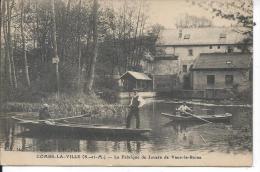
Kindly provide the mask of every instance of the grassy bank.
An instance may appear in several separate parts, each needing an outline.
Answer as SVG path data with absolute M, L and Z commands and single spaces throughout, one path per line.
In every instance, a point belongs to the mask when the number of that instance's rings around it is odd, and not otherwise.
M 79 115 L 84 114 L 90 115 L 90 117 L 86 117 L 81 119 L 75 119 L 74 122 L 79 122 L 96 123 L 109 124 L 124 123 L 126 114 L 128 110 L 125 106 L 118 104 L 107 104 L 105 101 L 94 95 L 76 94 L 78 95 L 61 95 L 58 99 L 55 95 L 51 95 L 45 98 L 38 102 L 8 102 L 2 105 L 2 112 L 38 112 L 41 107 L 45 103 L 49 104 L 49 109 L 53 118 L 56 118 L 70 116 L 75 116 Z

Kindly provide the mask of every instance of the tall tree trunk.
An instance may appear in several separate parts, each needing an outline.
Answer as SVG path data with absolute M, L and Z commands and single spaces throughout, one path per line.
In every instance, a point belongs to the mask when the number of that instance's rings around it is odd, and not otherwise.
M 3 72 L 2 68 L 3 70 L 2 65 L 2 0 L 0 0 L 0 110 L 1 112 L 1 107 L 3 100 L 3 73 L 1 72 Z
M 89 93 L 93 92 L 92 91 L 94 81 L 95 73 L 95 67 L 96 61 L 98 54 L 98 41 L 97 24 L 97 16 L 98 6 L 98 2 L 97 0 L 93 0 L 93 45 L 94 43 L 92 60 L 90 71 L 89 80 L 87 87 L 88 94 Z
M 24 73 L 27 87 L 29 88 L 30 86 L 30 80 L 28 68 L 27 56 L 26 49 L 26 45 L 24 31 L 24 0 L 21 0 L 21 15 L 20 13 L 21 21 L 20 25 L 21 29 L 21 33 L 22 43 L 23 52 L 24 68 Z
M 81 77 L 81 57 L 82 59 L 81 55 L 82 57 L 81 48 L 81 0 L 79 0 L 79 4 L 78 7 L 79 5 L 78 9 L 79 7 L 78 13 L 79 11 L 78 15 L 78 19 L 77 26 L 78 26 L 77 30 L 78 34 L 77 32 L 78 40 L 78 88 L 80 92 L 81 87 L 80 89 Z
M 52 31 L 53 47 L 53 53 L 54 57 L 53 58 L 53 62 L 55 65 L 56 82 L 56 88 L 57 96 L 59 97 L 60 88 L 59 83 L 59 59 L 57 49 L 56 31 L 56 26 L 55 11 L 55 7 L 54 0 L 51 0 L 51 4 L 52 10 L 51 9 L 52 15 Z
M 16 71 L 14 62 L 13 53 L 13 45 L 12 41 L 11 26 L 11 20 L 12 10 L 14 3 L 14 2 L 13 0 L 11 5 L 10 2 L 11 0 L 6 1 L 8 2 L 8 8 L 7 10 L 8 14 L 8 36 L 9 52 L 10 60 L 12 73 L 13 81 L 13 86 L 15 90 L 17 88 L 17 84 Z
M 9 45 L 8 32 L 8 10 L 9 6 L 8 1 L 10 0 L 7 0 L 3 1 L 3 6 L 2 4 L 3 10 L 3 15 L 6 20 L 3 23 L 3 30 L 5 46 L 5 61 L 4 59 L 5 65 L 5 70 L 4 68 L 5 74 L 5 83 L 8 85 L 5 85 L 6 90 L 9 94 L 11 90 L 12 92 L 13 84 L 12 73 L 12 69 L 10 59 Z
M 139 34 L 139 46 L 137 48 L 137 54 L 138 58 L 137 61 L 137 65 L 139 65 L 143 54 L 142 55 L 143 51 L 143 45 L 144 39 L 143 41 L 144 37 L 144 34 L 143 34 L 145 23 L 145 17 L 143 13 L 142 15 L 141 24 Z

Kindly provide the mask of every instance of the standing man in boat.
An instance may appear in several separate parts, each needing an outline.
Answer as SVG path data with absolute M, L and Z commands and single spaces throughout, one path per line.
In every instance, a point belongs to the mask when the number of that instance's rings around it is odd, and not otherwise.
M 126 121 L 126 128 L 130 128 L 130 125 L 132 117 L 135 116 L 136 120 L 136 128 L 140 128 L 140 123 L 139 108 L 141 108 L 144 104 L 144 99 L 140 96 L 138 95 L 137 90 L 134 90 L 132 99 L 131 100 L 129 107 L 130 108 L 129 111 Z
M 43 103 L 43 107 L 40 109 L 39 114 L 39 120 L 44 120 L 52 118 L 51 117 L 49 111 L 49 105 L 45 103 L 44 105 Z
M 186 102 L 183 102 L 181 106 L 175 110 L 179 111 L 181 116 L 186 116 L 190 113 L 192 112 L 191 108 L 187 106 Z

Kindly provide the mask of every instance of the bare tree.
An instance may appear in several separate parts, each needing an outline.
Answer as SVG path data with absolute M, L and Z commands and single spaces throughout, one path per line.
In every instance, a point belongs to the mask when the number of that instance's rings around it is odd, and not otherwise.
M 87 86 L 87 90 L 89 94 L 90 92 L 91 94 L 94 81 L 95 73 L 95 66 L 98 54 L 98 39 L 97 26 L 97 22 L 98 4 L 98 0 L 93 0 L 93 31 L 93 56 L 92 56 L 90 72 L 88 85 Z
M 15 89 L 17 88 L 17 84 L 16 73 L 14 61 L 13 56 L 13 45 L 12 38 L 11 27 L 12 21 L 11 23 L 12 15 L 12 10 L 14 6 L 14 1 L 13 1 L 10 3 L 11 0 L 7 0 L 7 33 L 8 45 L 9 55 L 11 66 L 11 73 L 13 81 L 12 80 L 13 86 L 14 90 Z
M 3 8 L 2 9 L 3 18 L 5 19 L 3 22 L 3 30 L 5 46 L 5 82 L 9 84 L 8 89 L 8 91 L 12 91 L 13 88 L 17 88 L 17 85 L 15 71 L 13 57 L 12 39 L 11 36 L 11 15 L 12 9 L 11 11 L 12 5 L 10 5 L 10 0 L 5 0 L 2 5 Z
M 78 9 L 79 7 L 78 11 L 78 15 L 77 28 L 77 33 L 78 49 L 78 89 L 80 89 L 81 77 L 81 60 L 82 56 L 81 49 L 81 0 L 79 0 Z
M 57 49 L 56 31 L 56 26 L 55 11 L 55 7 L 54 0 L 51 0 L 51 5 L 52 21 L 52 31 L 53 47 L 53 62 L 55 65 L 56 82 L 56 87 L 57 95 L 59 96 L 60 89 L 59 82 L 59 59 Z
M 20 18 L 21 16 L 20 23 L 21 21 L 20 25 L 22 42 L 23 55 L 24 65 L 24 71 L 26 83 L 27 87 L 30 87 L 30 79 L 28 69 L 27 55 L 26 48 L 26 44 L 24 30 L 24 0 L 21 0 L 21 11 Z
M 3 73 L 2 66 L 2 0 L 0 0 L 0 104 L 2 104 L 3 98 L 3 76 L 2 71 Z M 0 107 L 1 109 L 1 105 Z

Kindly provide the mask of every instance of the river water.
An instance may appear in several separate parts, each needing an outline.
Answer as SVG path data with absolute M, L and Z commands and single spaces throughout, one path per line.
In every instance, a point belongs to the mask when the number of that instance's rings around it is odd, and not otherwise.
M 180 124 L 172 122 L 168 119 L 161 116 L 161 112 L 175 113 L 175 109 L 180 105 L 179 103 L 165 100 L 154 100 L 150 99 L 142 108 L 140 111 L 141 123 L 141 128 L 150 128 L 152 129 L 151 133 L 142 138 L 123 139 L 101 138 L 98 137 L 94 138 L 63 136 L 43 136 L 39 133 L 30 135 L 22 134 L 25 130 L 17 124 L 9 117 L 3 114 L 0 117 L 0 143 L 1 149 L 15 151 L 59 152 L 100 152 L 104 153 L 121 152 L 134 152 L 138 153 L 146 151 L 153 152 L 185 151 L 196 151 L 200 150 L 212 152 L 235 152 L 235 153 L 252 151 L 252 108 L 247 107 L 217 106 L 211 106 L 190 104 L 196 114 L 206 115 L 211 114 L 222 114 L 227 112 L 234 114 L 230 123 L 215 123 L 211 124 L 199 123 Z M 126 104 L 130 101 L 122 99 L 121 103 Z

